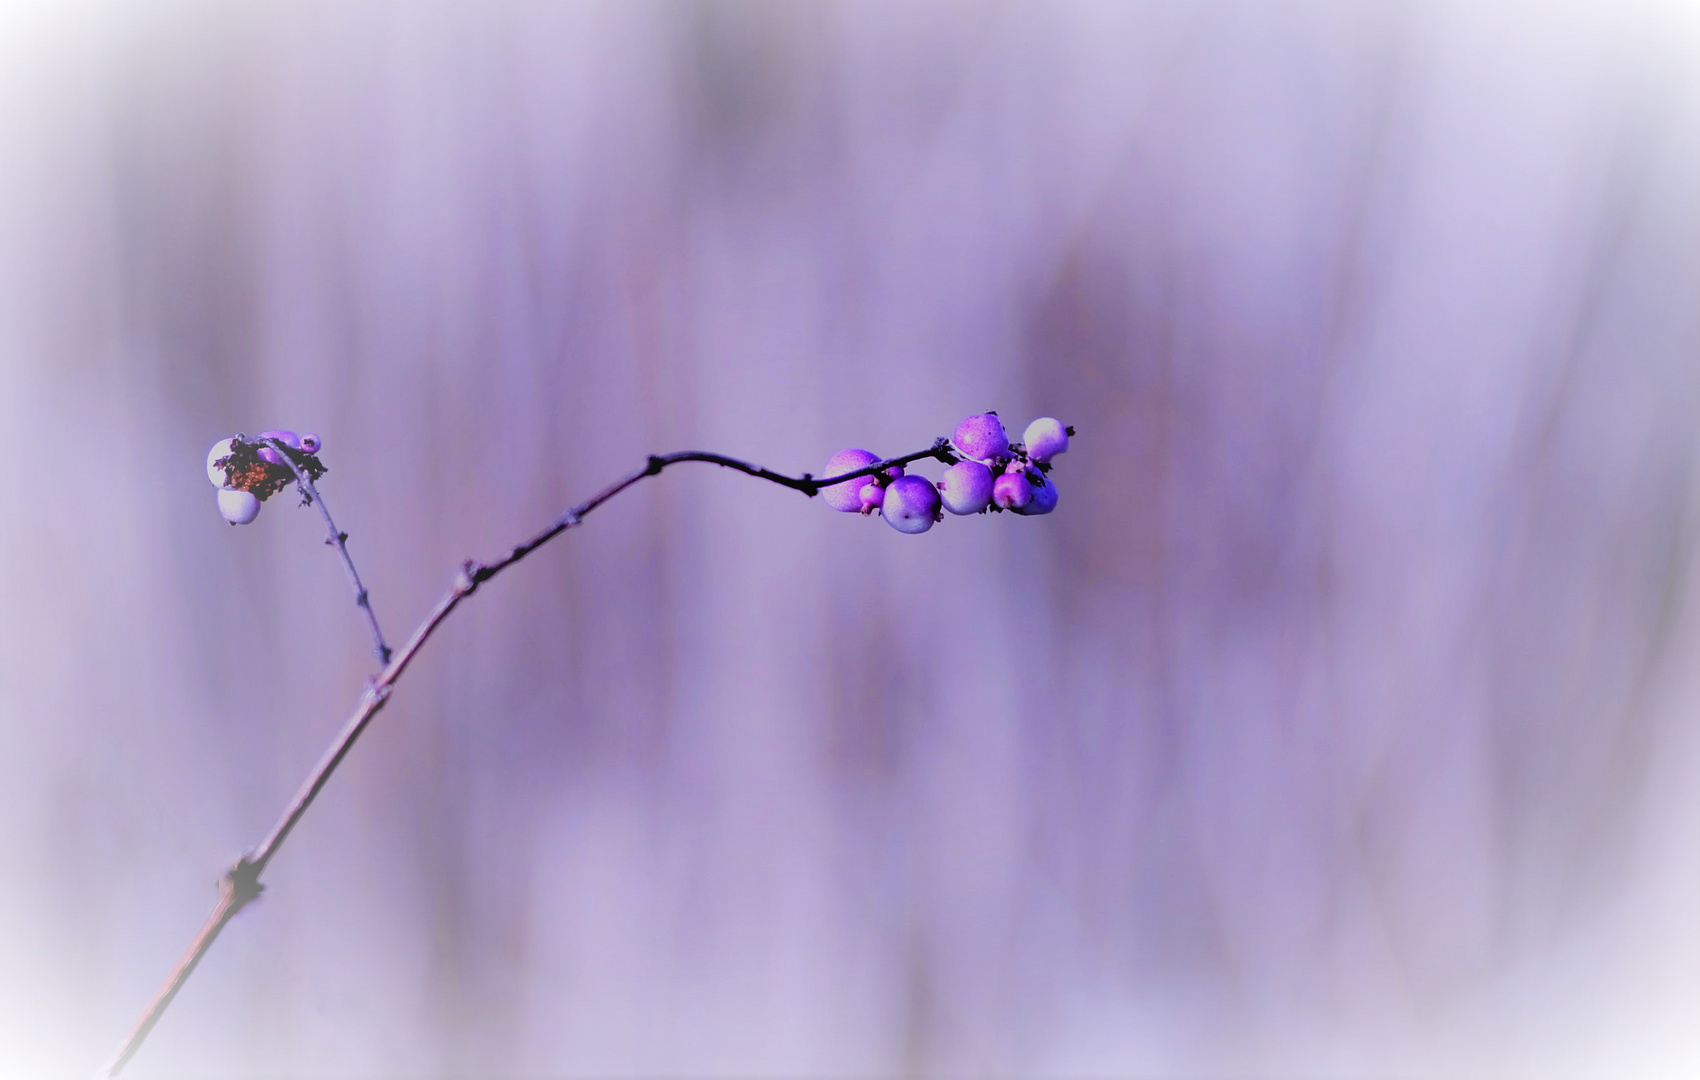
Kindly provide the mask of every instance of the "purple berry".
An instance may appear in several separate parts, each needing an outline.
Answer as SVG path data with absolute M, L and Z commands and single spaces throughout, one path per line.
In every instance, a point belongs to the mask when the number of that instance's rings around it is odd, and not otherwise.
M 984 461 L 1008 452 L 1009 444 L 1004 428 L 995 413 L 970 415 L 960 423 L 955 433 L 954 443 L 967 458 Z
M 261 432 L 256 439 L 262 441 L 269 439 L 273 439 L 292 449 L 301 450 L 301 441 L 295 432 L 288 430 L 275 429 Z
M 862 489 L 859 496 L 861 513 L 868 514 L 884 505 L 885 489 L 876 482 L 868 482 Z
M 322 442 L 316 434 L 311 433 L 300 436 L 300 448 L 304 453 L 311 454 L 316 454 L 322 447 Z
M 277 450 L 269 446 L 260 446 L 256 452 L 256 457 L 270 465 L 282 466 L 286 464 L 284 456 Z
M 1039 516 L 1050 513 L 1055 509 L 1058 499 L 1055 481 L 1034 471 L 1027 474 L 1032 487 L 1032 499 L 1026 506 L 1014 508 L 1015 513 L 1030 516 Z
M 1003 509 L 1017 510 L 1026 506 L 1033 498 L 1033 486 L 1023 473 L 1004 473 L 996 478 L 993 485 L 992 500 L 999 507 Z
M 233 525 L 250 523 L 256 518 L 261 506 L 260 500 L 251 492 L 227 488 L 222 488 L 217 494 L 217 502 L 219 510 L 224 519 Z
M 860 477 L 821 489 L 821 493 L 828 506 L 839 512 L 858 512 L 862 510 L 861 491 L 868 482 L 868 477 Z M 861 469 L 880 460 L 877 456 L 863 449 L 847 449 L 835 454 L 829 461 L 821 474 L 823 478 L 830 478 Z
M 1030 460 L 1040 463 L 1048 462 L 1055 455 L 1068 451 L 1069 439 L 1066 427 L 1057 419 L 1050 417 L 1040 417 L 1029 424 L 1024 433 L 1023 443 Z
M 892 482 L 885 492 L 883 512 L 886 521 L 898 531 L 910 534 L 923 533 L 933 526 L 938 511 L 940 500 L 938 491 L 931 482 L 920 476 L 906 476 Z
M 977 461 L 960 461 L 947 468 L 939 487 L 944 508 L 954 514 L 963 515 L 975 514 L 985 509 L 992 499 L 994 481 L 990 468 Z

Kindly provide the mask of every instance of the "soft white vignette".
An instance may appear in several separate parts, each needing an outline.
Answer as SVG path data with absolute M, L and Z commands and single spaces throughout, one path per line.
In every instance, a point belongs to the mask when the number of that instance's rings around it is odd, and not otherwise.
M 983 7 L 706 10 L 636 7 L 212 7 L 153 5 L 3 8 L 0 167 L 0 493 L 0 1074 L 83 1074 L 108 1052 L 205 913 L 222 865 L 261 833 L 347 711 L 367 665 L 358 624 L 311 516 L 274 502 L 248 531 L 218 524 L 198 460 L 229 429 L 300 423 L 326 436 L 332 498 L 393 637 L 417 620 L 461 557 L 494 552 L 650 451 L 700 446 L 800 470 L 844 444 L 907 450 L 982 407 L 1065 414 L 1085 431 L 1058 474 L 1066 502 L 1050 522 L 958 521 L 915 541 L 731 476 L 669 476 L 482 595 L 430 654 L 135 1063 L 133 1075 L 520 1073 L 1691 1074 L 1700 1058 L 1700 837 L 1694 562 L 1697 230 L 1693 19 L 1661 7 Z M 693 111 L 693 33 L 730 43 L 708 120 Z

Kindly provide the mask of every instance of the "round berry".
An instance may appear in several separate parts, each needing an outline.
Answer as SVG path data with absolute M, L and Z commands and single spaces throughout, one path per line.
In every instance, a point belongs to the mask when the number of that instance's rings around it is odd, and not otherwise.
M 862 508 L 861 491 L 868 482 L 868 477 L 859 477 L 821 489 L 821 493 L 828 506 L 839 512 L 859 512 Z M 836 454 L 829 460 L 821 474 L 824 479 L 849 473 L 873 464 L 880 460 L 877 456 L 863 449 L 847 449 Z
M 1025 430 L 1023 438 L 1024 447 L 1030 459 L 1035 462 L 1047 462 L 1056 455 L 1068 451 L 1069 439 L 1067 428 L 1058 420 L 1051 417 L 1041 417 L 1031 422 Z
M 270 446 L 260 446 L 256 451 L 256 456 L 267 464 L 287 467 L 284 455 Z
M 1003 509 L 1017 510 L 1026 506 L 1033 498 L 1033 487 L 1024 473 L 1004 473 L 996 478 L 993 485 L 992 500 L 997 506 Z
M 322 442 L 316 434 L 309 433 L 300 436 L 300 448 L 304 453 L 311 454 L 316 454 L 322 447 Z
M 1006 453 L 1009 447 L 1007 435 L 996 413 L 970 415 L 961 422 L 955 432 L 954 443 L 965 456 L 971 459 L 984 461 Z
M 256 439 L 261 441 L 269 439 L 275 440 L 292 449 L 301 450 L 301 439 L 294 431 L 279 429 L 274 429 L 261 432 Z
M 1014 508 L 1015 513 L 1030 516 L 1039 516 L 1051 513 L 1057 505 L 1057 490 L 1054 480 L 1034 472 L 1028 474 L 1033 493 L 1031 501 L 1023 507 Z
M 225 520 L 234 525 L 251 523 L 257 516 L 261 506 L 260 500 L 250 492 L 222 487 L 217 496 L 218 509 Z
M 885 488 L 874 482 L 869 482 L 862 489 L 860 493 L 860 509 L 863 514 L 867 514 L 884 506 Z
M 233 443 L 231 439 L 224 439 L 214 444 L 209 452 L 207 459 L 207 474 L 209 479 L 216 487 L 223 488 L 229 486 L 229 478 L 226 469 L 215 464 L 220 460 L 229 457 L 233 451 Z
M 939 485 L 943 508 L 958 516 L 979 513 L 991 503 L 994 483 L 990 469 L 979 461 L 960 461 L 947 468 Z
M 920 476 L 907 476 L 893 481 L 885 492 L 883 510 L 884 519 L 898 531 L 910 534 L 924 533 L 934 524 L 940 502 L 939 493 L 932 483 Z

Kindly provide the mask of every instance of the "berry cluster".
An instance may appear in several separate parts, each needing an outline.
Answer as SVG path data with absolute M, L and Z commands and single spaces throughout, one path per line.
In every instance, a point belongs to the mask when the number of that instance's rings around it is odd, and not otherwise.
M 315 434 L 299 435 L 289 430 L 267 430 L 251 440 L 241 434 L 214 444 L 207 457 L 207 476 L 218 490 L 217 503 L 221 515 L 232 525 L 251 523 L 257 516 L 262 503 L 297 478 L 291 463 L 311 480 L 316 480 L 327 471 L 316 456 L 323 444 Z M 271 442 L 279 443 L 284 449 L 280 452 Z
M 1057 490 L 1049 475 L 1053 456 L 1065 452 L 1074 429 L 1049 416 L 1036 419 L 1026 427 L 1021 443 L 1011 443 L 996 412 L 968 416 L 958 425 L 952 442 L 955 452 L 942 480 L 935 484 L 922 477 L 907 475 L 900 465 L 823 488 L 820 492 L 831 509 L 868 515 L 877 511 L 897 531 L 913 534 L 923 533 L 943 518 L 941 508 L 959 516 L 1006 509 L 1027 516 L 1049 514 L 1057 505 Z M 822 474 L 828 478 L 867 468 L 882 459 L 864 449 L 847 449 L 831 457 Z

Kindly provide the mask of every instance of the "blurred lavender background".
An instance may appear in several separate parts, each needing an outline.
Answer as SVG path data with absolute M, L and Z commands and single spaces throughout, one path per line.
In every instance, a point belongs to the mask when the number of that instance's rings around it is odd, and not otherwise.
M 1682 9 L 1614 4 L 226 4 L 153 1 L 0 8 L 0 1076 L 84 1075 L 109 1054 L 212 905 L 216 876 L 263 833 L 353 705 L 369 667 L 362 629 L 316 518 L 281 496 L 246 530 L 221 523 L 201 463 L 216 438 L 276 425 L 321 433 L 324 482 L 392 639 L 404 638 L 468 556 L 492 556 L 652 451 L 713 449 L 798 472 L 853 444 L 892 454 L 922 447 L 970 411 L 1060 415 L 1079 427 L 1052 518 L 950 520 L 920 539 L 715 469 L 670 471 L 485 590 L 445 628 L 170 1011 L 128 1076 L 1088 1076 L 1691 1075 L 1700 1070 L 1700 473 L 1700 32 Z

